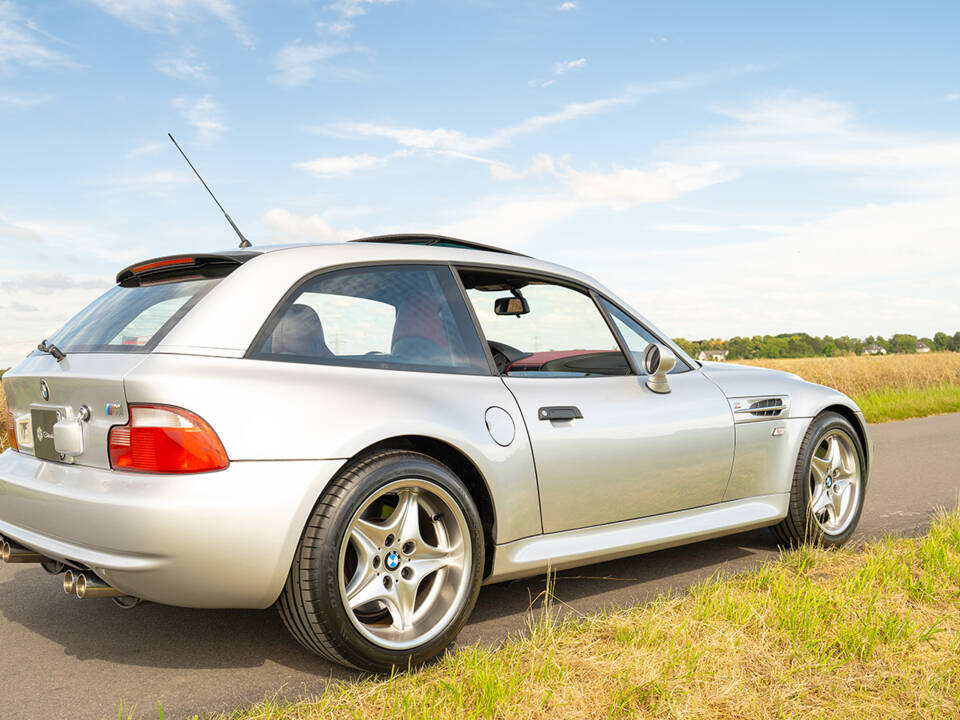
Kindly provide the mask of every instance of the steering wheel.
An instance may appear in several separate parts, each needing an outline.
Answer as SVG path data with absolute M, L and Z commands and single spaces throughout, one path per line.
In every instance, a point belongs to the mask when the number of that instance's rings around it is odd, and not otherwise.
M 488 342 L 493 358 L 496 367 L 499 374 L 504 375 L 511 364 L 530 355 L 532 353 L 525 353 L 518 349 L 507 344 L 491 340 Z
M 508 357 L 503 353 L 495 349 L 492 354 L 493 360 L 497 370 L 498 374 L 502 375 L 505 374 L 507 369 L 511 363 Z

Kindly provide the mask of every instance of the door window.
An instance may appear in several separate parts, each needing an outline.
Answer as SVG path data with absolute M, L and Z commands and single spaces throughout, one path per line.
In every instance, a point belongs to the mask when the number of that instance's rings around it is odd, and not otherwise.
M 262 331 L 251 356 L 266 359 L 398 369 L 487 374 L 489 367 L 481 344 L 453 276 L 447 267 L 401 265 L 354 268 L 320 274 L 303 282 L 292 294 Z
M 630 370 L 613 334 L 590 295 L 569 287 L 534 278 L 488 271 L 463 270 L 460 275 L 500 373 L 510 376 L 553 377 L 578 377 L 600 375 L 627 375 Z

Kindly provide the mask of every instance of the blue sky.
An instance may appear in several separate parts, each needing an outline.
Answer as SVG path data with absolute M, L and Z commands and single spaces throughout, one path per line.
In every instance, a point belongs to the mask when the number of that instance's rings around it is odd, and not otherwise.
M 959 5 L 951 3 L 677 3 L 577 1 L 295 0 L 261 3 L 239 0 L 0 0 L 0 367 L 13 363 L 105 287 L 119 268 L 148 256 L 235 246 L 233 235 L 164 135 L 172 130 L 252 242 L 331 241 L 389 231 L 441 232 L 515 249 L 589 271 L 671 334 L 692 338 L 792 331 L 857 335 L 960 330 L 960 84 Z

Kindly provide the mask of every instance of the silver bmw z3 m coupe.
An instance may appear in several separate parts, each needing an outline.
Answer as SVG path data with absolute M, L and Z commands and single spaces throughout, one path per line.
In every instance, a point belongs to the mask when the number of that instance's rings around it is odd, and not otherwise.
M 144 601 L 198 608 L 266 608 L 275 604 L 292 635 L 309 650 L 336 662 L 378 672 L 422 663 L 442 653 L 465 623 L 483 585 L 768 526 L 782 543 L 842 544 L 852 535 L 861 513 L 872 458 L 864 417 L 848 396 L 789 374 L 730 364 L 697 362 L 625 302 L 584 274 L 522 255 L 449 238 L 420 235 L 375 237 L 341 244 L 279 246 L 149 259 L 120 271 L 113 286 L 3 377 L 12 447 L 0 457 L 0 532 L 5 562 L 33 562 L 62 577 L 64 590 L 83 598 L 107 597 L 126 607 Z

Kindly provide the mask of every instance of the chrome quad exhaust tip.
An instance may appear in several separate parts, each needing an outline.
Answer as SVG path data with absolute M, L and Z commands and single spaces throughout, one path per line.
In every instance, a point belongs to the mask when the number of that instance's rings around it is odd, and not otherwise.
M 141 604 L 141 599 L 126 594 L 110 586 L 92 572 L 76 570 L 71 568 L 66 570 L 63 574 L 63 591 L 69 595 L 75 595 L 78 599 L 97 598 L 111 598 L 116 605 L 124 609 L 131 609 Z
M 76 583 L 79 572 L 73 569 L 67 569 L 63 575 L 63 589 L 66 594 L 70 595 L 74 595 L 76 590 Z
M 127 597 L 127 594 L 111 586 L 91 572 L 82 572 L 76 576 L 74 583 L 74 591 L 78 599 L 97 598 L 112 598 Z M 66 588 L 66 578 L 64 584 Z
M 27 548 L 4 539 L 0 547 L 0 558 L 5 563 L 11 564 L 20 563 L 37 563 L 52 562 L 50 559 L 43 555 Z

